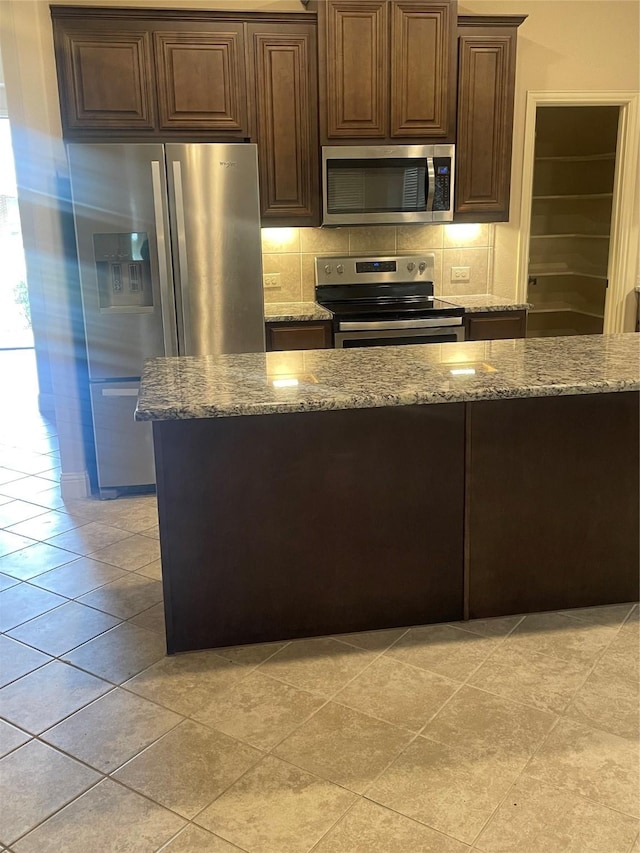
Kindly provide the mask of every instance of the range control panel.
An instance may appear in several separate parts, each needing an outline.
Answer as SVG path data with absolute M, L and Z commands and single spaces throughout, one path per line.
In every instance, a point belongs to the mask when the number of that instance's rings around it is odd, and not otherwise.
M 350 256 L 338 257 L 334 256 L 316 257 L 316 285 L 363 283 L 395 283 L 417 281 L 433 281 L 435 254 L 428 253 L 419 255 L 403 255 L 379 257 L 373 256 L 354 257 Z

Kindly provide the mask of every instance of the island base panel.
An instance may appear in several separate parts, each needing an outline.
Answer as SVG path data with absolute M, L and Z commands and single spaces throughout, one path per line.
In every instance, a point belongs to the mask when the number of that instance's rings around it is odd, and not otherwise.
M 473 402 L 467 408 L 467 551 L 468 616 L 474 618 L 636 601 L 639 593 L 639 430 L 640 394 L 633 392 Z
M 464 403 L 208 419 L 154 422 L 162 564 L 169 653 L 188 650 L 462 619 L 463 595 L 463 546 L 465 418 Z

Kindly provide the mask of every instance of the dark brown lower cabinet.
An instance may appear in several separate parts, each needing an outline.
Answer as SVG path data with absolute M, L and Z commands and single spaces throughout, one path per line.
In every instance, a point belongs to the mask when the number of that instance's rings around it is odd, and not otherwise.
M 266 330 L 266 351 L 276 351 L 322 349 L 333 347 L 332 326 L 331 321 L 302 321 L 298 322 L 272 323 L 267 322 L 265 326 Z
M 516 311 L 468 313 L 464 316 L 465 333 L 465 339 L 472 341 L 499 339 L 524 338 L 526 334 L 527 311 Z
M 636 393 L 607 393 L 560 397 L 485 401 L 467 404 L 467 446 L 466 515 L 468 615 L 472 618 L 634 601 L 639 597 L 639 499 L 640 395 Z
M 463 598 L 464 404 L 433 405 L 154 422 L 154 437 L 168 653 L 194 649 L 461 619 Z

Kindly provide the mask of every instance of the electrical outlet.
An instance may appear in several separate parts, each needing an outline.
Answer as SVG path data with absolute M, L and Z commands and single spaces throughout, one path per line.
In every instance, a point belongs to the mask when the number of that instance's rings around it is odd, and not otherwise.
M 280 273 L 269 273 L 263 275 L 263 280 L 264 288 L 276 288 L 280 287 Z
M 470 267 L 466 266 L 461 266 L 457 267 L 451 267 L 451 282 L 468 282 L 470 279 Z

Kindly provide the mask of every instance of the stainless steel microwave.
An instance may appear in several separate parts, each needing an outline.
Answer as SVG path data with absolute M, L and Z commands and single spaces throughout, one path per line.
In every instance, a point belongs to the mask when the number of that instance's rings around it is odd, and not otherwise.
M 451 222 L 453 217 L 454 177 L 454 144 L 434 145 L 326 146 L 322 149 L 323 225 L 405 224 Z

